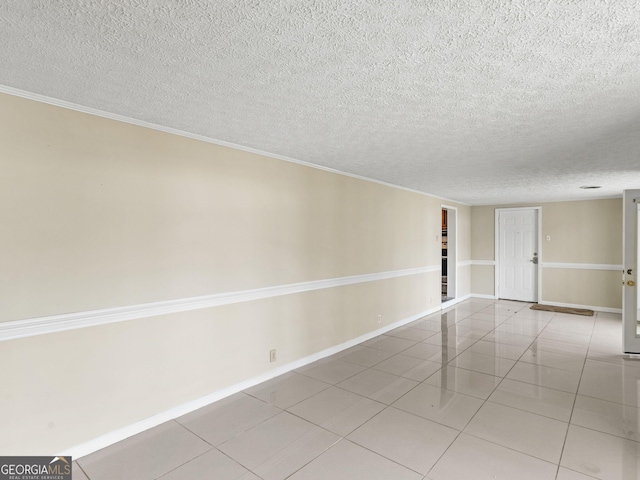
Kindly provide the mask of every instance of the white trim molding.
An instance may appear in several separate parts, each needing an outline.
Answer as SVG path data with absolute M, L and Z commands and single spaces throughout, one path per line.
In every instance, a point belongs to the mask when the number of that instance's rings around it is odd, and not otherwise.
M 473 265 L 493 266 L 497 265 L 496 264 L 495 260 L 472 260 L 471 259 L 470 264 Z
M 4 341 L 28 337 L 139 319 L 250 301 L 329 288 L 390 279 L 433 272 L 440 272 L 440 265 L 430 266 L 321 280 L 217 294 L 137 305 L 56 315 L 51 316 L 0 323 L 0 341 Z
M 442 303 L 441 305 L 441 309 L 444 310 L 452 306 L 462 302 L 469 299 L 471 297 L 469 294 L 461 297 L 452 298 L 451 300 Z
M 497 300 L 497 298 L 495 295 L 481 294 L 471 294 L 470 297 L 472 298 L 489 299 L 493 300 Z
M 541 262 L 541 268 L 571 269 L 592 270 L 597 270 L 622 271 L 624 266 L 616 264 L 597 264 L 575 263 Z
M 377 330 L 367 333 L 356 338 L 271 370 L 263 374 L 175 407 L 148 418 L 127 426 L 71 448 L 60 454 L 66 456 L 70 455 L 75 459 L 82 457 L 173 419 L 189 413 L 213 403 L 219 400 L 283 374 L 299 368 L 326 357 L 335 354 L 394 329 L 420 319 L 426 316 L 441 311 L 439 306 L 411 316 Z
M 554 302 L 542 300 L 540 303 L 546 305 L 562 307 L 574 308 L 587 309 L 594 310 L 594 312 L 620 313 L 622 313 L 622 309 L 620 308 L 605 307 L 599 306 L 594 306 L 575 304 L 566 303 L 558 302 Z

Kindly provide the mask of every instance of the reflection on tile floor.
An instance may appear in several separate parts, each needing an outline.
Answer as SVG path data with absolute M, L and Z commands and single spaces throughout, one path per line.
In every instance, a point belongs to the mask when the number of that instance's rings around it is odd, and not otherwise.
M 293 479 L 442 480 L 479 479 L 640 479 L 640 361 L 622 358 L 620 315 L 605 313 L 585 317 L 531 310 L 528 303 L 472 299 L 404 326 L 339 353 L 256 386 L 75 461 L 74 478 L 89 480 Z

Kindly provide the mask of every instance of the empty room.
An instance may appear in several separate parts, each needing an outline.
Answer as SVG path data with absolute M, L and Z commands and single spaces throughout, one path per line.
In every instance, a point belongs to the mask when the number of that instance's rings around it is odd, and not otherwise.
M 7 0 L 0 7 L 0 478 L 73 480 L 304 479 L 431 480 L 492 479 L 578 480 L 640 478 L 640 308 L 637 271 L 640 249 L 640 3 L 634 0 L 450 2 L 298 1 Z

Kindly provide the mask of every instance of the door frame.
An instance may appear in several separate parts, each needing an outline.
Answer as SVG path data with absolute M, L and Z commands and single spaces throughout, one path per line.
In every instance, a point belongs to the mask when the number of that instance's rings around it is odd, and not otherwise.
M 638 232 L 640 196 L 640 190 L 624 190 L 623 195 L 623 289 L 622 295 L 623 347 L 623 353 L 640 354 L 640 337 L 637 333 L 638 323 L 638 274 L 639 260 L 638 255 L 639 243 Z M 631 280 L 636 283 L 635 287 L 631 287 L 626 283 Z M 627 273 L 629 269 L 633 270 L 631 274 Z
M 542 206 L 533 206 L 529 207 L 517 207 L 495 208 L 495 226 L 494 241 L 495 251 L 494 256 L 495 260 L 494 275 L 494 294 L 496 299 L 500 299 L 500 292 L 499 288 L 500 280 L 500 240 L 500 213 L 505 212 L 519 210 L 534 210 L 537 214 L 537 251 L 538 255 L 537 276 L 537 289 L 535 302 L 540 303 L 542 298 L 542 248 Z
M 452 296 L 452 300 L 444 303 L 445 307 L 458 302 L 457 297 L 458 299 L 457 277 L 458 279 L 457 254 L 457 243 L 458 211 L 457 207 L 444 204 L 441 204 L 441 210 L 447 210 L 447 273 L 447 296 Z M 453 295 L 450 295 L 449 293 L 451 286 L 453 291 Z M 452 243 L 451 240 L 453 240 L 453 250 L 451 247 Z M 449 275 L 450 271 L 454 275 Z M 452 255 L 448 253 L 452 251 Z

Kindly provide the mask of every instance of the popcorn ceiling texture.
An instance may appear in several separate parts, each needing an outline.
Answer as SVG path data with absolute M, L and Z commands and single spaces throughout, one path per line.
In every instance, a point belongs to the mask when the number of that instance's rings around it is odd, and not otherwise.
M 401 1 L 273 0 L 172 0 L 5 0 L 0 3 L 0 84 L 296 159 L 476 205 L 620 195 L 623 188 L 640 188 L 640 2 L 636 0 Z M 579 190 L 579 185 L 604 185 L 601 190 Z

